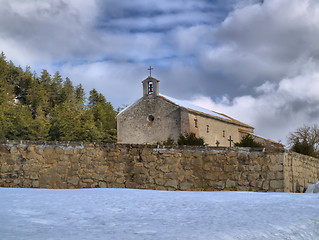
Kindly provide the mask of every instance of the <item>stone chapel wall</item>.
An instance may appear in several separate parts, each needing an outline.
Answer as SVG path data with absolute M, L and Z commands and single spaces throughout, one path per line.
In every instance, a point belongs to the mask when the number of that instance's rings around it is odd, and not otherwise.
M 51 188 L 59 189 L 64 188 L 128 188 L 170 190 L 215 191 L 221 190 L 242 191 L 294 192 L 298 191 L 302 192 L 307 185 L 318 181 L 319 160 L 298 154 L 287 152 L 285 150 L 265 149 L 200 147 L 182 147 L 166 148 L 153 145 L 105 144 L 97 144 L 56 142 L 7 141 L 0 143 L 0 187 L 18 187 Z
M 146 97 L 141 99 L 135 104 L 130 107 L 129 111 L 125 111 L 117 116 L 117 123 L 118 129 L 117 133 L 119 143 L 134 143 L 138 144 L 151 143 L 157 144 L 157 141 L 162 142 L 166 141 L 169 137 L 175 140 L 177 140 L 180 134 L 180 109 L 176 105 L 168 103 L 159 97 L 156 98 L 152 97 Z

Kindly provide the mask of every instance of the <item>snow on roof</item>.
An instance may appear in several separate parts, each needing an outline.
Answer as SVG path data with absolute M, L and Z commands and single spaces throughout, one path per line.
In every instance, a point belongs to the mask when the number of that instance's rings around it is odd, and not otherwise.
M 160 93 L 159 97 L 174 104 L 186 109 L 189 111 L 192 111 L 200 114 L 200 113 L 207 116 L 207 115 L 213 117 L 218 118 L 227 122 L 242 126 L 249 128 L 254 128 L 250 126 L 223 114 L 195 105 L 190 103 L 186 101 L 180 100 L 161 94 Z M 143 97 L 138 100 L 121 111 L 117 116 L 117 118 L 120 114 L 134 106 L 141 100 L 143 99 Z
M 213 111 L 207 109 L 190 103 L 186 101 L 180 100 L 170 97 L 160 94 L 160 96 L 161 96 L 181 107 L 188 109 L 189 109 L 206 114 L 216 117 L 232 121 L 232 119 L 226 116 Z

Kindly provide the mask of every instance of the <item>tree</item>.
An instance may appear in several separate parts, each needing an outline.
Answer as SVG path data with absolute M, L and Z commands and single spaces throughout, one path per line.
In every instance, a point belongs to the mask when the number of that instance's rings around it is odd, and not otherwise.
M 50 140 L 59 141 L 67 141 L 78 140 L 73 137 L 77 135 L 76 133 L 79 128 L 80 128 L 81 124 L 80 119 L 81 116 L 79 112 L 75 111 L 69 104 L 65 103 L 55 106 L 52 112 L 51 125 L 49 132 Z
M 67 77 L 63 83 L 63 85 L 59 99 L 59 103 L 68 102 L 73 102 L 71 101 L 75 100 L 74 92 L 74 88 L 71 80 Z
M 8 115 L 7 128 L 6 139 L 15 140 L 13 139 L 22 140 L 45 140 L 47 133 L 48 129 L 44 121 L 42 121 L 39 119 L 34 120 L 31 111 L 25 106 L 21 104 L 18 104 L 10 109 L 9 108 Z
M 114 142 L 116 139 L 116 113 L 111 103 L 106 101 L 105 97 L 94 89 L 90 91 L 89 102 L 88 106 L 91 113 L 93 115 L 96 127 L 98 128 L 103 135 L 103 142 L 110 142 L 110 141 Z
M 248 134 L 244 136 L 239 143 L 235 143 L 235 146 L 238 147 L 248 147 L 259 148 L 263 148 L 264 146 L 260 143 L 256 142 L 252 136 Z
M 309 126 L 305 125 L 304 126 L 299 128 L 293 132 L 289 134 L 288 139 L 289 144 L 292 145 L 291 150 L 302 154 L 319 157 L 319 129 L 318 127 L 315 123 L 313 126 Z
M 52 81 L 49 87 L 48 91 L 50 102 L 50 106 L 53 108 L 58 104 L 59 98 L 61 94 L 62 88 L 62 81 L 63 81 L 61 76 L 59 72 L 57 71 L 54 75 L 52 79 Z
M 83 88 L 81 84 L 80 83 L 77 87 L 76 85 L 75 92 L 75 97 L 76 101 L 79 105 L 83 107 L 85 102 L 85 93 Z
M 40 77 L 27 66 L 25 70 L 20 67 L 16 67 L 12 61 L 7 61 L 3 52 L 0 55 L 0 139 L 46 140 L 90 141 L 99 142 L 114 142 L 116 139 L 116 113 L 111 103 L 106 101 L 105 97 L 94 89 L 90 93 L 88 104 L 86 105 L 85 93 L 81 84 L 74 87 L 71 80 L 67 77 L 64 82 L 58 71 L 52 77 L 46 69 L 42 71 Z

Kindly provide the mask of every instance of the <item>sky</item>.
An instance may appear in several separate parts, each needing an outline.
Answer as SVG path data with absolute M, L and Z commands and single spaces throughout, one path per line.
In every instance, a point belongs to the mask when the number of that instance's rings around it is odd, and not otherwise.
M 39 74 L 45 68 L 53 75 L 58 70 L 64 78 L 69 77 L 75 85 L 82 84 L 87 93 L 94 88 L 100 92 L 116 107 L 132 103 L 143 95 L 141 81 L 149 75 L 147 68 L 151 65 L 154 69 L 151 75 L 160 80 L 160 93 L 179 99 L 188 101 L 215 111 L 224 113 L 236 119 L 253 126 L 256 134 L 285 143 L 289 133 L 304 125 L 318 124 L 319 114 L 319 2 L 315 0 L 141 0 L 53 0 L 0 0 L 0 51 L 4 52 L 8 60 L 12 60 L 16 65 L 29 66 Z

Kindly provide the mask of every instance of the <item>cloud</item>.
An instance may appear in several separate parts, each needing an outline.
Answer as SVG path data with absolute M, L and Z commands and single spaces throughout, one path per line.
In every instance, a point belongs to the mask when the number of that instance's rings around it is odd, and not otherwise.
M 195 98 L 202 104 L 207 104 L 215 109 L 226 113 L 252 125 L 264 136 L 272 136 L 274 140 L 283 139 L 287 132 L 305 123 L 311 123 L 318 119 L 318 85 L 316 81 L 319 67 L 319 3 L 315 0 L 217 0 L 211 1 L 171 0 L 123 0 L 119 1 L 107 0 L 88 1 L 84 0 L 64 0 L 48 1 L 31 0 L 27 2 L 20 0 L 0 0 L 0 46 L 10 60 L 23 66 L 28 65 L 40 72 L 42 68 L 52 71 L 60 71 L 64 77 L 70 77 L 75 84 L 83 83 L 87 92 L 93 88 L 103 93 L 115 106 L 128 103 L 141 96 L 141 82 L 147 75 L 147 67 L 151 64 L 154 68 L 154 76 L 161 80 L 160 91 L 164 94 L 183 99 Z
M 312 71 L 308 71 L 301 75 L 291 78 L 282 79 L 278 84 L 267 82 L 256 88 L 259 96 L 247 95 L 236 97 L 232 100 L 226 97 L 219 100 L 214 100 L 208 97 L 202 96 L 195 97 L 192 102 L 196 104 L 210 109 L 228 114 L 232 117 L 249 124 L 255 127 L 258 134 L 265 136 L 274 140 L 286 142 L 288 133 L 305 124 L 311 125 L 318 122 L 319 112 L 319 81 L 319 71 L 316 70 Z
M 220 82 L 226 81 L 227 86 L 230 80 L 233 84 L 233 89 L 242 89 L 241 94 L 248 93 L 253 88 L 261 84 L 265 81 L 278 82 L 283 78 L 297 75 L 300 67 L 311 59 L 316 62 L 318 61 L 319 45 L 315 42 L 319 37 L 319 5 L 316 1 L 288 0 L 267 0 L 262 4 L 258 3 L 250 5 L 234 10 L 213 33 L 211 47 L 201 54 L 201 64 L 205 70 L 210 72 Z M 231 89 L 230 93 L 233 97 L 240 92 Z M 207 92 L 208 96 L 213 94 Z
M 89 91 L 94 88 L 105 96 L 107 100 L 111 102 L 115 107 L 120 106 L 123 104 L 131 104 L 136 100 L 142 96 L 142 88 L 141 81 L 145 78 L 144 74 L 146 69 L 144 65 L 133 63 L 128 63 L 124 62 L 120 64 L 109 61 L 103 61 L 99 62 L 95 62 L 78 65 L 65 64 L 60 69 L 62 75 L 67 76 L 72 80 L 74 85 L 82 84 L 87 93 L 88 98 Z

